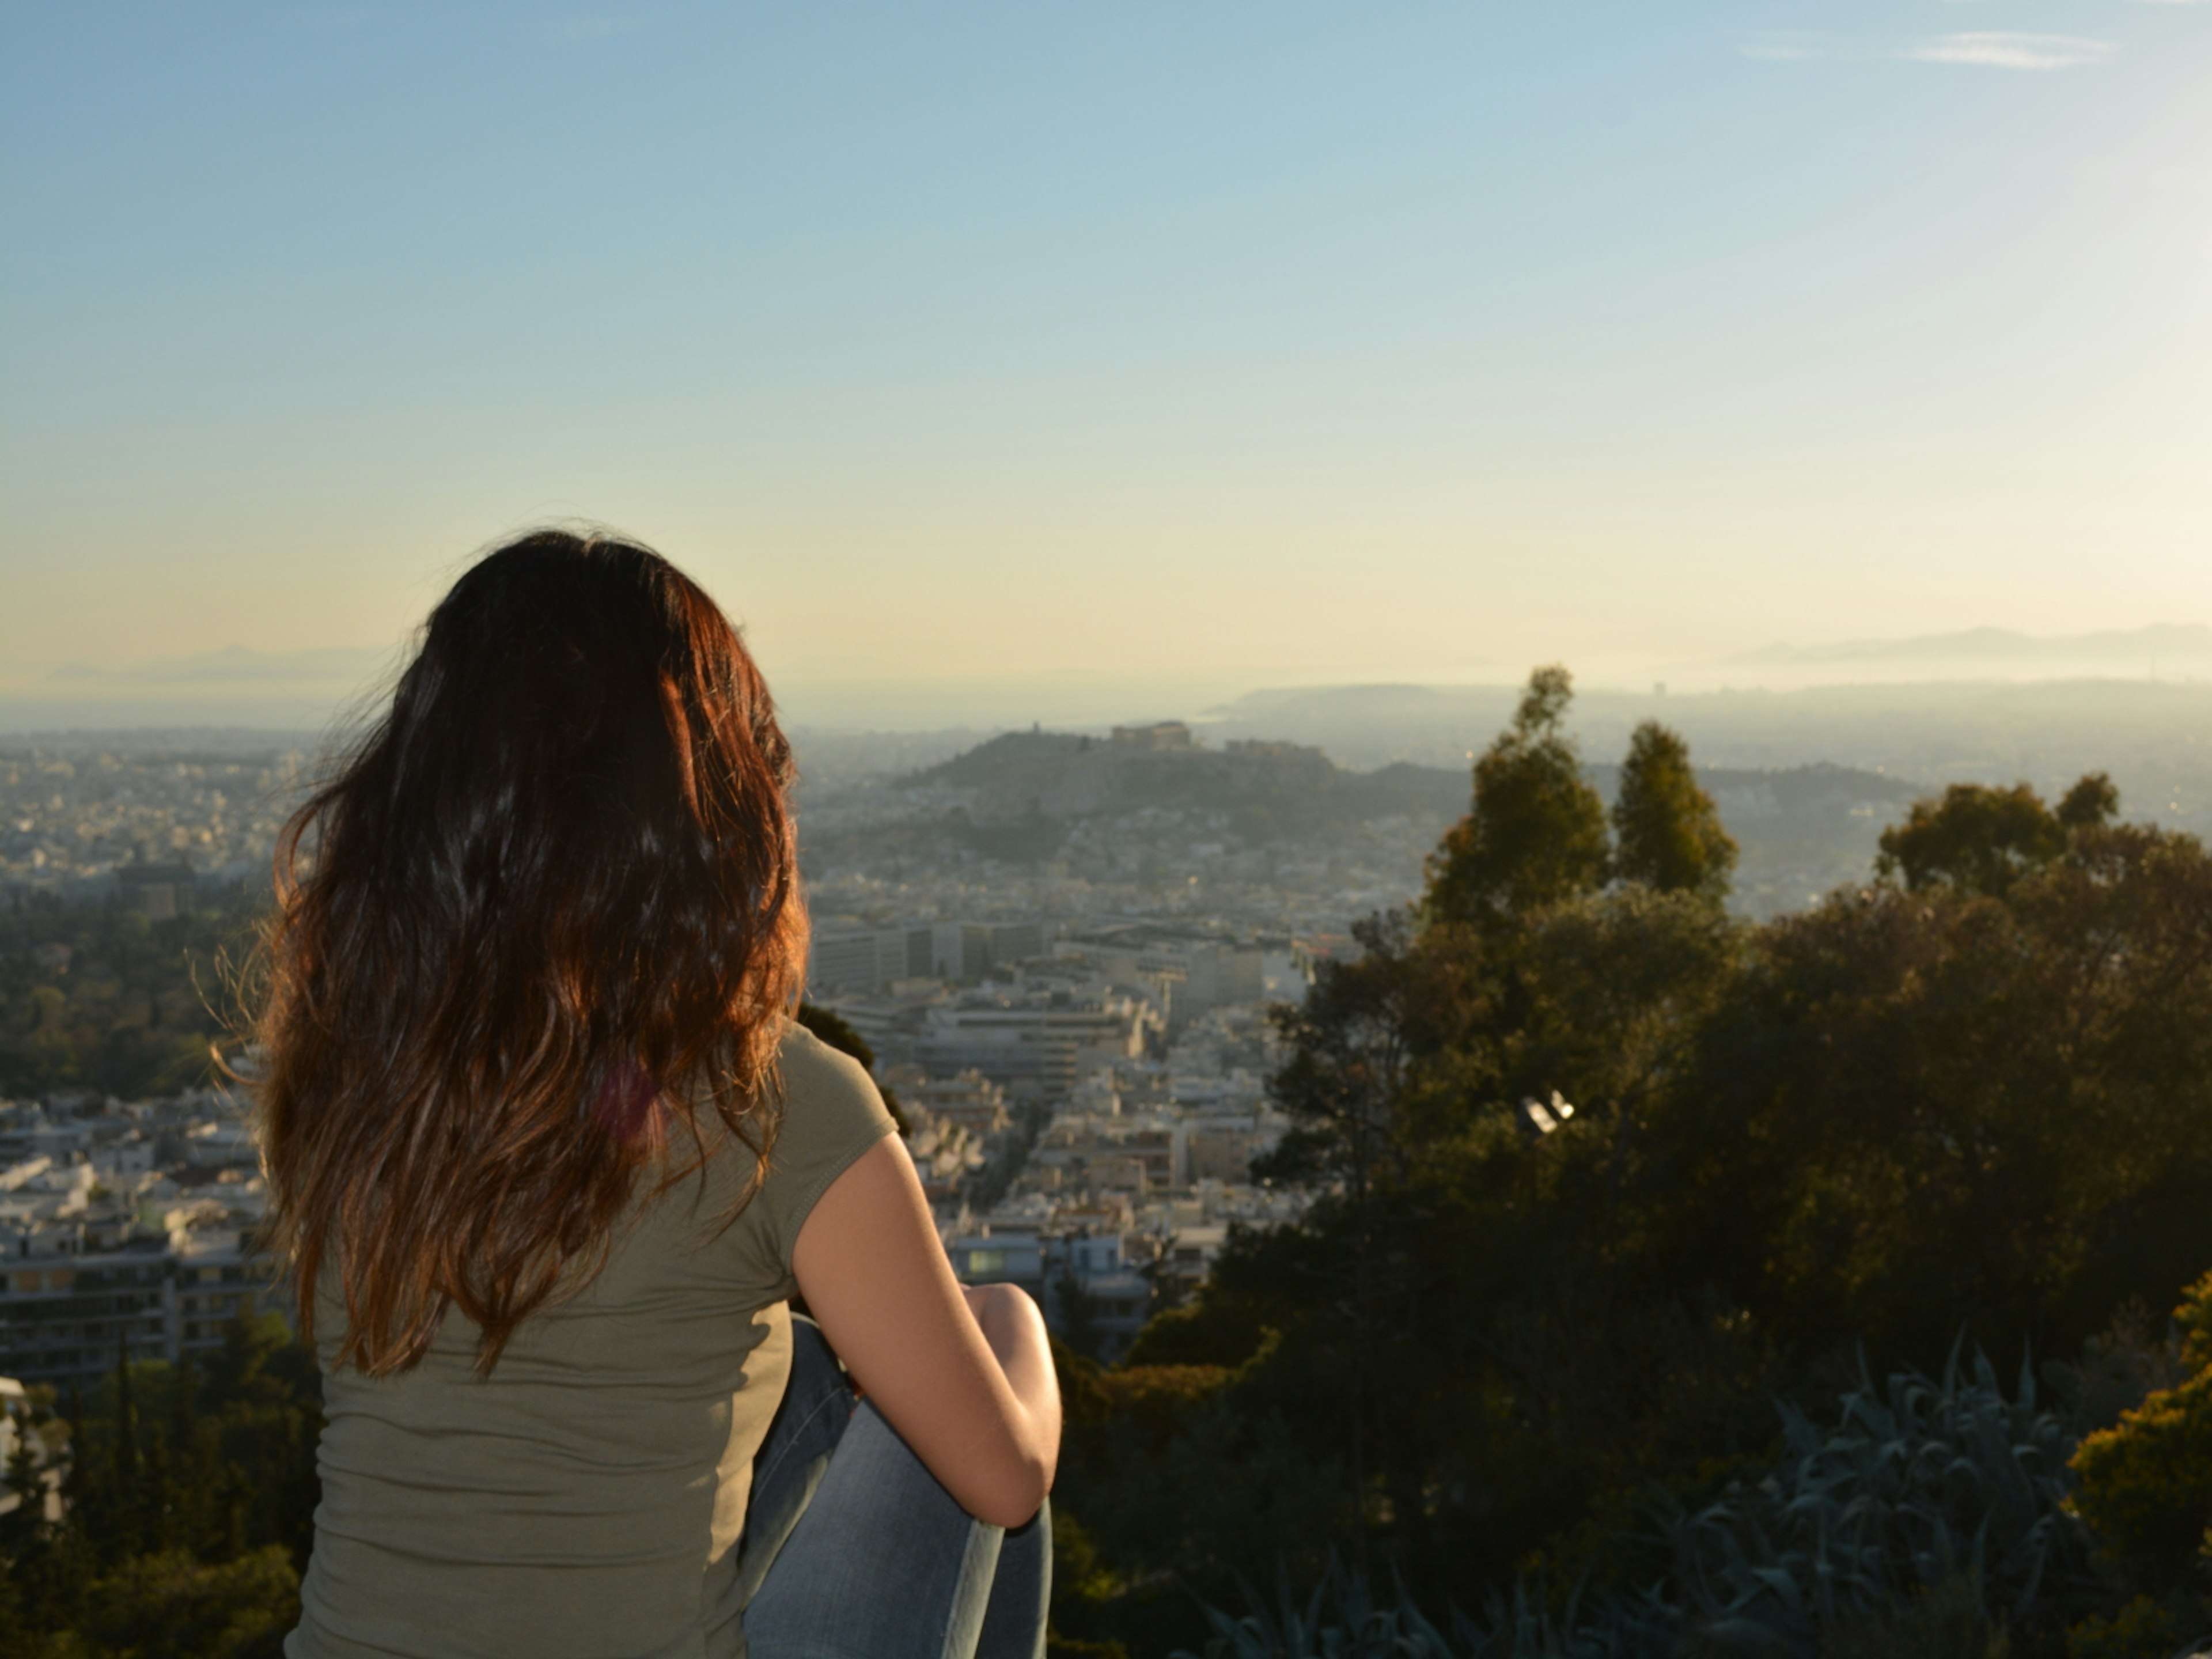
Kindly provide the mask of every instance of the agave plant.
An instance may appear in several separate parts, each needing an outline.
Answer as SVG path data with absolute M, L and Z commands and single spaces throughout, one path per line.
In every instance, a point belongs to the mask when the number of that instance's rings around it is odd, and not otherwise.
M 1526 1580 L 1516 1582 L 1510 1597 L 1493 1589 L 1486 1598 L 1482 1616 L 1475 1619 L 1454 1607 L 1451 1616 L 1453 1635 L 1461 1653 L 1471 1659 L 1663 1659 L 1680 1645 L 1680 1614 L 1656 1589 L 1636 1596 L 1611 1598 L 1584 1612 L 1580 1586 L 1568 1595 L 1562 1613 L 1555 1619 L 1544 1597 L 1531 1595 Z
M 1939 1382 L 1908 1370 L 1876 1386 L 1863 1367 L 1861 1386 L 1841 1399 L 1834 1426 L 1824 1429 L 1791 1406 L 1781 1407 L 1786 1455 L 1760 1480 L 1737 1484 L 1700 1510 L 1671 1508 L 1656 1516 L 1674 1563 L 1666 1583 L 1584 1608 L 1577 1591 L 1558 1613 L 1525 1583 L 1489 1597 L 1480 1617 L 1451 1608 L 1449 1639 L 1396 1584 L 1393 1605 L 1378 1605 L 1364 1578 L 1332 1559 L 1322 1582 L 1301 1604 L 1283 1577 L 1272 1609 L 1246 1586 L 1250 1612 L 1241 1620 L 1206 1607 L 1212 1632 L 1203 1659 L 1663 1659 L 1692 1641 L 1701 1653 L 1810 1656 L 1831 1636 L 1893 1618 L 1941 1587 L 1962 1584 L 1999 1616 L 2027 1617 L 2046 1593 L 2086 1577 L 2087 1547 L 2080 1523 L 2066 1510 L 2073 1442 L 2056 1416 L 2038 1407 L 2033 1375 L 2026 1364 L 2009 1400 L 1984 1355 L 1966 1367 L 1955 1350 Z
M 1206 1659 L 1455 1659 L 1451 1646 L 1421 1614 L 1401 1586 L 1398 1606 L 1386 1610 L 1374 1605 L 1364 1575 L 1346 1571 L 1333 1551 L 1322 1578 L 1303 1604 L 1294 1596 L 1286 1569 L 1279 1568 L 1276 1602 L 1271 1608 L 1249 1583 L 1240 1581 L 1249 1612 L 1240 1619 L 1201 1603 L 1212 1632 L 1205 1650 Z M 1181 1652 L 1173 1659 L 1194 1659 Z
M 1207 1605 L 1202 1609 L 1212 1630 L 1203 1659 L 1660 1659 L 1674 1650 L 1680 1625 L 1674 1610 L 1656 1601 L 1609 1604 L 1589 1619 L 1581 1617 L 1576 1596 L 1559 1616 L 1522 1583 L 1510 1597 L 1493 1593 L 1480 1617 L 1453 1607 L 1449 1638 L 1429 1620 L 1399 1584 L 1394 1607 L 1376 1605 L 1362 1575 L 1346 1572 L 1333 1557 L 1322 1581 L 1301 1604 L 1284 1576 L 1273 1607 L 1245 1584 L 1248 1614 L 1237 1619 Z M 1171 1659 L 1199 1659 L 1184 1651 Z
M 1963 1367 L 1955 1351 L 1939 1383 L 1911 1370 L 1893 1375 L 1881 1389 L 1862 1372 L 1862 1386 L 1841 1400 L 1838 1425 L 1825 1431 L 1794 1407 L 1782 1407 L 1787 1456 L 1759 1482 L 1734 1486 L 1707 1508 L 1664 1517 L 1676 1562 L 1670 1587 L 1690 1623 L 1717 1645 L 1754 1651 L 1808 1651 L 1822 1635 L 1963 1576 L 1979 1585 L 1987 1606 L 2023 1617 L 2055 1579 L 2071 1583 L 2086 1574 L 2087 1547 L 2081 1526 L 2066 1510 L 2072 1440 L 2055 1415 L 2038 1410 L 2033 1371 L 2024 1364 L 2014 1396 L 2008 1401 L 1985 1355 Z

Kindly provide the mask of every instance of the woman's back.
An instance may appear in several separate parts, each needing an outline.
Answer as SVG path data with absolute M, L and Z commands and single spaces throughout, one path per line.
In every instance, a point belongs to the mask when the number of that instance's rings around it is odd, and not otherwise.
M 806 960 L 787 739 L 738 634 L 696 583 L 637 544 L 546 531 L 525 536 L 475 563 L 438 605 L 384 714 L 289 822 L 280 842 L 256 1076 L 272 1243 L 290 1261 L 326 1378 L 321 1504 L 292 1659 L 636 1659 L 805 1653 L 943 1659 L 1005 1632 L 1023 1659 L 1042 1642 L 1043 1522 L 1058 1437 L 1058 1396 L 1040 1315 L 1019 1291 L 963 1291 L 949 1268 L 921 1184 L 865 1072 L 791 1026 Z M 1021 1572 L 996 1572 L 1006 1529 L 1024 1530 Z M 784 1301 L 798 1287 L 820 1323 L 794 1334 Z
M 345 1314 L 326 1274 L 317 1324 L 327 1374 L 317 1544 L 289 1655 L 458 1656 L 505 1650 L 546 1656 L 719 1656 L 741 1652 L 737 1552 L 752 1461 L 782 1393 L 789 1363 L 793 1244 L 817 1197 L 893 1125 L 860 1066 L 793 1026 L 778 1049 L 785 1109 L 764 1184 L 726 1227 L 754 1173 L 750 1149 L 725 1139 L 704 1168 L 655 1197 L 648 1182 L 617 1230 L 605 1269 L 576 1295 L 549 1303 L 519 1327 L 489 1376 L 478 1372 L 478 1330 L 451 1313 L 420 1364 L 395 1376 L 373 1377 L 331 1364 Z

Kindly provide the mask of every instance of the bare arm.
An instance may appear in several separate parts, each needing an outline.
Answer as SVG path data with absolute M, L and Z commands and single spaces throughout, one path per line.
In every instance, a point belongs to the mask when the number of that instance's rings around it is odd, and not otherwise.
M 855 1161 L 823 1194 L 800 1230 L 793 1260 L 800 1290 L 827 1338 L 878 1409 L 963 1507 L 980 1519 L 1006 1526 L 1023 1525 L 1036 1512 L 1054 1477 L 1060 1426 L 1060 1399 L 1042 1317 L 1029 1296 L 1010 1285 L 962 1290 L 945 1255 L 910 1160 L 897 1140 L 887 1137 Z

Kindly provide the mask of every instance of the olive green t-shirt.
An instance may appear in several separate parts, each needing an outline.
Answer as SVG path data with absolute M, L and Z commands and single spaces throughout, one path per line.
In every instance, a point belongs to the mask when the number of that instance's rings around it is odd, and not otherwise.
M 477 1327 L 452 1316 L 418 1367 L 377 1380 L 331 1364 L 343 1313 L 326 1292 L 318 1309 L 325 1401 L 315 1545 L 287 1659 L 727 1659 L 744 1651 L 737 1546 L 753 1462 L 789 1375 L 793 1245 L 812 1206 L 835 1178 L 894 1126 L 873 1085 L 860 1065 L 795 1026 L 779 1049 L 784 1114 L 764 1183 L 732 1225 L 722 1226 L 752 1170 L 752 1153 L 726 1138 L 696 1176 L 635 1200 L 601 1273 L 579 1294 L 538 1309 L 520 1324 L 489 1378 L 476 1375 Z

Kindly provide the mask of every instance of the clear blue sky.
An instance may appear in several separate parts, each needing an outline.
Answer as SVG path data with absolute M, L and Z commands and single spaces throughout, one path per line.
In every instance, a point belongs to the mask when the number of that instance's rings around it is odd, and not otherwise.
M 222 648 L 384 647 L 402 636 L 472 548 L 525 522 L 579 514 L 643 534 L 709 581 L 791 694 L 973 682 L 1023 685 L 1505 677 L 1556 656 L 1601 674 L 1765 645 L 1994 623 L 2045 632 L 2212 619 L 2212 5 L 2130 0 L 1495 0 L 1350 5 L 125 5 L 10 2 L 0 46 L 0 680 Z

